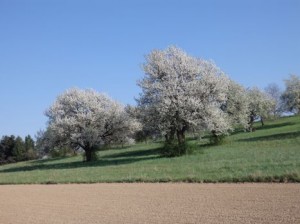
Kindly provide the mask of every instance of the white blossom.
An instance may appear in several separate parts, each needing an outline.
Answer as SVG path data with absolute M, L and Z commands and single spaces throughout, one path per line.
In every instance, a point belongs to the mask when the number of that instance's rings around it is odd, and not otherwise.
M 265 89 L 265 91 L 269 96 L 269 97 L 273 99 L 275 103 L 272 109 L 272 113 L 274 117 L 275 117 L 279 116 L 282 112 L 282 102 L 281 97 L 282 93 L 278 85 L 274 83 L 270 83 Z
M 118 141 L 129 137 L 141 126 L 138 122 L 130 117 L 124 110 L 124 106 L 108 97 L 107 95 L 99 93 L 93 90 L 82 90 L 75 88 L 73 88 L 60 95 L 51 107 L 45 112 L 49 119 L 49 129 L 56 134 L 56 138 L 62 143 L 75 147 L 84 149 L 87 154 L 94 150 L 96 146 Z M 88 161 L 90 158 L 86 157 Z
M 225 133 L 231 128 L 227 118 L 227 114 L 221 110 L 221 106 L 226 100 L 226 95 L 229 83 L 229 79 L 225 75 L 214 63 L 200 59 L 192 57 L 180 49 L 174 47 L 170 47 L 165 50 L 154 50 L 146 57 L 146 61 L 143 66 L 145 73 L 145 77 L 138 83 L 143 92 L 138 100 L 139 105 L 142 111 L 146 125 L 150 125 L 159 130 L 167 137 L 172 137 L 176 133 L 179 138 L 184 138 L 184 132 L 189 128 L 205 128 L 209 130 L 214 130 L 217 134 Z
M 286 88 L 281 98 L 283 100 L 284 106 L 287 111 L 292 112 L 298 114 L 300 114 L 300 77 L 296 75 L 290 75 L 289 79 L 285 80 L 285 84 Z
M 229 87 L 227 93 L 227 99 L 224 105 L 222 105 L 222 109 L 228 114 L 228 118 L 232 126 L 241 125 L 245 128 L 248 126 L 249 116 L 248 117 L 249 107 L 249 101 L 248 101 L 246 89 L 237 83 L 231 80 L 229 84 Z
M 273 106 L 274 108 L 275 101 L 268 95 L 256 87 L 254 87 L 247 90 L 247 93 L 249 105 L 249 110 L 248 112 L 250 129 L 251 131 L 254 120 L 260 117 L 263 125 L 263 118 L 267 118 L 271 113 Z

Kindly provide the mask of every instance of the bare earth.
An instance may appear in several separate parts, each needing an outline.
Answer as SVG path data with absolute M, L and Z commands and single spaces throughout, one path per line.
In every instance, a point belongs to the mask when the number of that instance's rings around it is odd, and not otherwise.
M 151 184 L 136 184 L 88 184 L 52 185 L 8 185 L 0 186 L 0 223 L 25 224 L 33 224 L 38 223 L 45 224 L 52 223 L 56 224 L 63 223 L 168 223 L 283 223 L 300 223 L 300 184 L 185 184 L 181 183 Z

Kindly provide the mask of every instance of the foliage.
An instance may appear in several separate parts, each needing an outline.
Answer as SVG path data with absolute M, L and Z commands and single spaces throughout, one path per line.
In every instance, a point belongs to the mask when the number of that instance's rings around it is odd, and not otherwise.
M 73 156 L 78 154 L 74 151 L 74 150 L 67 146 L 62 146 L 64 147 L 57 147 L 51 148 L 51 150 L 46 154 L 40 155 L 40 159 L 41 158 L 46 155 L 52 156 L 50 157 L 52 158 L 56 158 L 68 156 Z
M 185 154 L 187 149 L 186 142 L 185 142 L 178 144 L 173 141 L 172 142 L 168 141 L 169 142 L 165 142 L 163 147 L 161 149 L 161 154 L 162 156 L 171 157 L 181 156 L 181 155 Z
M 174 141 L 170 142 L 165 142 L 163 146 L 162 148 L 161 146 L 160 155 L 161 155 L 165 157 L 175 157 L 183 155 L 189 155 L 193 153 L 197 148 L 198 147 L 196 144 L 192 144 L 188 142 L 184 142 L 180 144 L 178 144 Z
M 146 142 L 150 139 L 160 138 L 161 136 L 159 132 L 155 129 L 154 125 L 149 125 L 149 117 L 145 116 L 143 116 L 143 112 L 140 107 L 133 106 L 129 105 L 128 104 L 125 108 L 125 110 L 132 119 L 136 119 L 137 120 L 140 122 L 141 126 L 139 130 L 135 132 L 134 139 L 138 142 Z
M 51 144 L 49 145 L 60 146 L 64 145 L 77 149 L 83 149 L 86 154 L 86 160 L 91 162 L 94 149 L 98 146 L 113 143 L 122 142 L 132 135 L 139 128 L 139 124 L 126 113 L 123 106 L 106 95 L 97 92 L 93 90 L 82 90 L 74 88 L 67 91 L 59 96 L 52 106 L 47 110 L 46 115 L 49 119 L 48 134 L 50 136 Z
M 274 83 L 270 83 L 265 89 L 265 91 L 270 98 L 274 100 L 274 103 L 271 110 L 272 114 L 274 118 L 278 118 L 282 113 L 282 102 L 281 98 L 282 92 L 278 85 Z
M 143 91 L 138 100 L 139 107 L 144 125 L 158 131 L 165 137 L 167 141 L 172 142 L 176 134 L 178 142 L 178 149 L 185 141 L 185 132 L 189 129 L 204 129 L 216 131 L 218 134 L 227 132 L 230 127 L 226 114 L 221 109 L 221 105 L 226 99 L 226 93 L 228 89 L 229 80 L 219 68 L 211 62 L 192 57 L 180 49 L 175 47 L 170 47 L 165 50 L 154 50 L 146 57 L 146 61 L 143 66 L 145 74 L 144 78 L 138 82 Z
M 13 151 L 15 144 L 15 136 L 11 135 L 12 136 L 3 136 L 0 143 L 0 163 L 3 164 L 11 162 L 15 162 L 15 161 L 13 157 Z
M 13 156 L 15 159 L 15 161 L 21 161 L 25 159 L 25 144 L 22 138 L 18 136 L 14 141 L 14 145 L 12 150 L 13 152 L 12 151 Z
M 286 79 L 285 82 L 285 86 L 286 88 L 281 97 L 281 98 L 283 102 L 284 108 L 286 111 L 298 114 L 300 114 L 300 77 L 296 75 L 290 75 L 289 79 Z
M 275 101 L 271 98 L 265 93 L 258 88 L 254 87 L 247 90 L 247 93 L 249 105 L 248 115 L 249 119 L 249 130 L 252 131 L 254 121 L 259 118 L 261 119 L 262 125 L 264 125 L 263 120 L 263 119 L 268 118 L 271 113 L 272 108 L 274 107 Z
M 34 142 L 30 135 L 29 135 L 25 137 L 25 141 L 20 137 L 18 136 L 16 137 L 13 135 L 9 136 L 2 136 L 1 140 L 0 141 L 0 164 L 10 163 L 27 160 L 36 159 L 37 157 L 36 152 L 34 149 Z M 26 146 L 26 139 L 31 139 L 30 143 L 32 147 L 28 148 Z
M 58 143 L 59 142 L 55 142 L 55 136 L 53 131 L 50 131 L 52 130 L 48 128 L 45 130 L 39 130 L 36 135 L 36 148 L 38 152 L 40 158 L 41 158 L 46 155 L 48 155 L 51 151 L 56 150 L 55 147 Z M 54 151 L 54 155 L 56 155 L 55 153 Z
M 210 144 L 213 145 L 221 145 L 226 143 L 226 136 L 228 136 L 224 134 L 222 135 L 216 135 L 212 134 L 209 138 Z
M 245 128 L 246 128 L 248 124 L 248 120 L 249 102 L 247 97 L 247 92 L 244 87 L 243 87 L 237 83 L 230 79 L 229 86 L 226 96 L 226 101 L 221 105 L 221 109 L 225 112 L 227 113 L 229 122 L 231 125 L 231 127 L 241 125 Z

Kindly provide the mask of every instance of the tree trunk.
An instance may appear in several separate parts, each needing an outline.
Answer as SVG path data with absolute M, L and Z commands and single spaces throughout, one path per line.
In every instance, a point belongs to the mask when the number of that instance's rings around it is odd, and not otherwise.
M 248 124 L 249 124 L 249 131 L 252 132 L 253 130 L 253 124 L 255 119 L 255 115 L 253 114 L 250 115 L 250 120 Z
M 264 126 L 264 120 L 262 116 L 261 119 L 261 125 Z
M 86 148 L 85 151 L 86 162 L 90 162 L 92 159 L 92 148 Z
M 177 134 L 178 144 L 180 145 L 184 143 L 185 141 L 185 132 L 184 134 L 185 130 L 183 129 L 181 130 L 177 130 Z
M 168 143 L 170 143 L 174 140 L 175 130 L 174 128 L 171 128 L 169 134 L 168 132 L 165 136 L 167 144 Z

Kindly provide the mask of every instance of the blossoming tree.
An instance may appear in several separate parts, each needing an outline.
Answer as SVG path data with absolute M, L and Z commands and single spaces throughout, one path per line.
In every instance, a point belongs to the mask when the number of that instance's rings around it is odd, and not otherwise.
M 145 118 L 146 124 L 154 127 L 162 133 L 165 137 L 167 142 L 172 141 L 176 135 L 179 145 L 185 142 L 185 133 L 189 128 L 198 129 L 206 129 L 212 131 L 217 135 L 225 133 L 230 129 L 230 123 L 226 113 L 221 109 L 221 105 L 225 102 L 229 83 L 229 79 L 224 74 L 216 65 L 211 62 L 192 57 L 182 50 L 173 46 L 163 50 L 153 50 L 146 58 L 146 62 L 142 65 L 146 76 L 137 84 L 141 87 L 142 92 L 138 100 L 138 104 Z
M 46 115 L 49 119 L 49 128 L 57 143 L 71 146 L 73 148 L 81 148 L 85 151 L 86 157 L 86 161 L 91 161 L 93 153 L 99 145 L 115 142 L 122 141 L 133 134 L 140 126 L 138 122 L 130 117 L 125 111 L 123 106 L 106 95 L 97 92 L 93 90 L 82 90 L 74 88 L 69 90 L 58 96 L 53 105 L 46 111 Z
M 247 95 L 249 104 L 249 108 L 248 112 L 249 120 L 248 125 L 249 123 L 249 130 L 252 131 L 254 120 L 260 117 L 262 125 L 264 125 L 264 118 L 267 118 L 271 113 L 273 106 L 274 108 L 275 101 L 267 94 L 256 87 L 254 87 L 247 90 Z
M 300 77 L 296 75 L 290 75 L 289 79 L 285 80 L 285 84 L 286 88 L 284 92 L 281 97 L 281 98 L 283 101 L 284 106 L 285 110 L 286 110 L 293 113 L 300 114 Z

